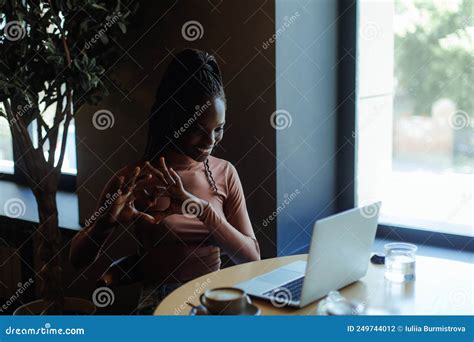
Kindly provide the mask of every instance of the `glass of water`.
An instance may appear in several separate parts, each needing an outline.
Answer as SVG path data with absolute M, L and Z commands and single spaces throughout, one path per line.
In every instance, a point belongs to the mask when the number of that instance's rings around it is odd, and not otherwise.
M 407 243 L 390 243 L 385 245 L 385 278 L 390 281 L 397 282 L 413 281 L 415 278 L 415 257 L 417 249 L 417 246 Z

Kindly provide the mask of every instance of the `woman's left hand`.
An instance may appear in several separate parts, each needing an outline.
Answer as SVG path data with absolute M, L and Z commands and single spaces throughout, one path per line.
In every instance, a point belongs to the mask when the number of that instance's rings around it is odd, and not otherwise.
M 166 209 L 167 214 L 177 214 L 184 215 L 188 217 L 198 217 L 203 213 L 204 209 L 208 204 L 206 200 L 201 199 L 187 191 L 184 187 L 181 178 L 175 170 L 171 168 L 168 168 L 163 157 L 160 157 L 158 168 L 153 167 L 147 160 L 145 167 L 149 169 L 154 175 L 166 185 L 166 193 L 170 198 L 170 205 L 168 209 Z

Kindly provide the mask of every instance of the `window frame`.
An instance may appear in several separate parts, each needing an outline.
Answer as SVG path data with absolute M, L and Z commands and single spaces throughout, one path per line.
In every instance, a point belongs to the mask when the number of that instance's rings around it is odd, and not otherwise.
M 25 186 L 29 186 L 25 172 L 18 167 L 17 163 L 18 153 L 13 146 L 13 158 L 14 168 L 13 173 L 0 172 L 0 180 L 4 180 L 13 182 Z M 58 190 L 70 192 L 75 192 L 76 188 L 77 174 L 75 175 L 65 173 L 61 173 L 59 180 L 58 186 Z M 77 154 L 77 147 L 75 145 L 76 151 Z M 76 154 L 76 160 L 78 155 Z
M 357 72 L 357 58 L 348 58 L 348 50 L 353 56 L 357 56 L 357 50 L 358 14 L 360 1 L 356 1 L 355 7 L 352 0 L 339 0 L 338 5 L 339 22 L 338 45 L 339 66 L 338 71 L 338 104 L 341 104 L 337 114 L 337 146 L 341 149 L 337 157 L 337 194 L 336 203 L 338 212 L 356 207 L 356 162 L 357 144 L 353 136 L 356 129 L 356 118 L 358 105 Z M 470 236 L 444 233 L 436 231 L 423 229 L 413 226 L 399 226 L 385 223 L 378 226 L 377 237 L 403 241 L 464 251 L 474 252 L 474 238 Z M 354 102 L 345 100 L 352 94 Z M 353 28 L 352 30 L 346 28 Z

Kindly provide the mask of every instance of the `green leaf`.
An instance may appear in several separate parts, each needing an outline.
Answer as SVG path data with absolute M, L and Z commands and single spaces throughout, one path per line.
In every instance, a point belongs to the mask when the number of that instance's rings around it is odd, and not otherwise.
M 118 25 L 124 35 L 126 33 L 127 29 L 125 24 L 121 22 L 118 22 Z
M 82 70 L 81 63 L 79 59 L 75 58 L 74 60 L 74 64 L 78 70 Z
M 89 60 L 87 54 L 85 53 L 83 53 L 82 59 L 82 63 L 85 67 L 86 66 L 89 64 Z
M 81 22 L 79 26 L 80 27 L 80 31 L 83 32 L 87 31 L 88 29 L 89 22 L 90 21 L 86 20 L 82 22 Z
M 52 101 L 57 95 L 57 86 L 67 81 L 75 92 L 84 96 L 84 102 L 91 98 L 90 88 L 107 89 L 100 78 L 116 60 L 116 55 L 120 53 L 115 44 L 109 44 L 114 40 L 119 39 L 131 29 L 124 16 L 130 16 L 128 12 L 135 13 L 134 6 L 128 6 L 128 1 L 118 0 L 40 0 L 33 2 L 26 0 L 0 0 L 0 36 L 2 31 L 1 27 L 6 24 L 5 9 L 8 9 L 13 17 L 8 20 L 19 20 L 26 29 L 22 39 L 14 43 L 0 44 L 0 97 L 9 97 L 24 90 L 27 84 L 29 94 L 33 97 L 39 92 L 44 92 L 44 97 L 41 101 Z M 67 36 L 67 41 L 73 64 L 71 70 L 64 70 L 66 59 L 62 38 L 64 32 Z M 100 30 L 104 28 L 104 21 L 107 15 L 114 19 L 114 15 L 121 17 L 114 22 L 119 27 L 107 30 L 106 35 Z M 81 6 L 86 6 L 87 15 L 79 14 Z M 101 43 L 93 41 L 94 38 L 101 38 Z M 36 56 L 39 52 L 43 58 Z M 92 48 L 93 44 L 100 44 Z M 52 11 L 51 6 L 57 10 Z M 15 79 L 11 78 L 15 73 Z
M 100 9 L 106 11 L 108 11 L 106 8 L 98 4 L 94 3 L 92 5 L 93 8 Z
M 94 75 L 93 74 L 91 81 L 92 86 L 95 88 L 96 88 L 99 81 L 99 78 Z
M 100 38 L 100 39 L 104 45 L 107 45 L 109 42 L 109 40 L 106 34 L 105 33 L 101 35 Z
M 86 81 L 84 80 L 81 81 L 81 86 L 83 90 L 88 90 L 88 85 Z
M 49 51 L 50 50 L 53 54 L 56 50 L 56 47 L 52 41 L 53 40 L 49 39 L 45 42 L 45 45 Z

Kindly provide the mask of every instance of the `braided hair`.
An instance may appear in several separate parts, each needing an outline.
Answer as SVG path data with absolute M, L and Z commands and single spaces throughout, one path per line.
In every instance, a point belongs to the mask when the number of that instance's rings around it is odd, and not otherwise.
M 149 126 L 148 139 L 145 154 L 145 159 L 151 161 L 161 154 L 168 146 L 176 146 L 176 141 L 181 137 L 175 137 L 174 133 L 192 117 L 198 105 L 219 98 L 226 102 L 221 73 L 215 57 L 206 52 L 194 49 L 185 49 L 173 57 L 165 72 L 156 94 L 154 103 L 148 118 Z M 203 163 L 206 176 L 213 192 L 217 194 L 217 187 L 210 168 L 208 158 Z

